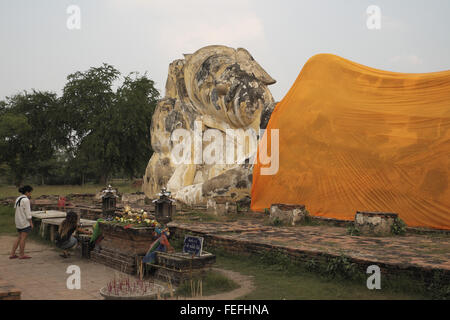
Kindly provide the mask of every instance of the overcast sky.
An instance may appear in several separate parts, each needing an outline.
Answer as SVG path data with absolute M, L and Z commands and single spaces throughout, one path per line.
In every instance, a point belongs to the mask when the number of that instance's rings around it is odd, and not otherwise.
M 270 87 L 276 100 L 280 100 L 287 92 L 308 59 L 317 53 L 333 53 L 362 64 L 381 69 L 400 72 L 430 72 L 450 69 L 450 0 L 444 0 L 270 0 L 94 0 L 0 0 L 0 99 L 23 90 L 50 90 L 60 95 L 68 74 L 100 65 L 104 62 L 114 65 L 123 74 L 135 71 L 142 73 L 147 71 L 163 94 L 169 62 L 182 57 L 182 53 L 191 53 L 204 46 L 215 44 L 246 48 L 278 83 Z M 367 9 L 371 4 L 381 8 L 381 30 L 370 30 L 367 26 Z M 74 16 L 66 11 L 71 4 L 80 8 L 80 29 L 69 29 L 66 21 Z

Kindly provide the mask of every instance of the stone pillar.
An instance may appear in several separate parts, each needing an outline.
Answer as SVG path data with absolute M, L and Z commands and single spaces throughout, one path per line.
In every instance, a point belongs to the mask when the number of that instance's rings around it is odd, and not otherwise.
M 129 205 L 133 204 L 140 205 L 145 205 L 145 199 L 146 197 L 144 193 L 135 193 L 133 194 L 122 194 L 121 201 L 123 205 Z
M 282 222 L 293 226 L 305 219 L 308 214 L 304 205 L 298 205 L 276 204 L 272 204 L 270 211 L 270 219 L 273 221 L 277 219 Z
M 398 217 L 398 214 L 393 213 L 373 212 L 357 212 L 355 218 L 355 227 L 359 229 L 361 235 L 387 236 L 391 235 L 391 229 L 395 221 Z
M 211 199 L 208 200 L 207 205 L 207 209 L 213 212 L 216 216 L 226 215 L 230 213 L 236 213 L 237 211 L 237 207 L 235 203 L 231 201 L 229 197 L 216 196 Z

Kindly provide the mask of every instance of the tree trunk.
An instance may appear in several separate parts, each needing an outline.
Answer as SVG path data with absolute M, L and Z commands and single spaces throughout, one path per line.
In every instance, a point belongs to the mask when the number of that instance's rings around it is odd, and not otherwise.
M 16 176 L 14 180 L 15 180 L 15 186 L 17 187 L 21 187 L 23 182 L 23 177 L 19 176 Z
M 99 179 L 99 184 L 106 186 L 107 184 L 108 179 L 108 175 L 105 173 L 101 174 L 101 175 Z

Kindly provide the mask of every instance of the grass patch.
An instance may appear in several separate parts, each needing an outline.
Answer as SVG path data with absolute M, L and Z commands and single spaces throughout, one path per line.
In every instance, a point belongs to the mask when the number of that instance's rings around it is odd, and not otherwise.
M 270 261 L 268 256 L 251 256 L 247 257 L 226 254 L 217 251 L 217 265 L 221 268 L 233 270 L 243 274 L 253 276 L 256 288 L 252 293 L 239 298 L 247 300 L 306 300 L 331 299 L 346 300 L 350 299 L 365 300 L 377 300 L 381 299 L 396 300 L 429 299 L 430 297 L 420 292 L 409 291 L 405 293 L 404 286 L 400 289 L 382 280 L 382 290 L 369 290 L 366 286 L 367 277 L 352 279 L 354 277 L 337 276 L 338 269 L 342 269 L 350 275 L 354 272 L 351 264 L 336 260 L 331 262 L 328 267 L 332 276 L 326 276 L 315 271 L 319 266 L 314 260 L 308 261 L 303 267 L 295 266 L 287 259 L 282 259 L 278 262 Z
M 239 288 L 239 285 L 225 276 L 221 273 L 216 271 L 211 271 L 203 278 L 202 285 L 202 292 L 203 296 L 208 296 L 231 291 L 235 289 Z M 191 282 L 188 280 L 178 287 L 175 294 L 180 297 L 192 297 Z M 193 278 L 193 283 L 198 285 L 199 278 Z
M 97 184 L 86 184 L 82 186 L 80 185 L 54 185 L 56 186 L 44 185 L 41 186 L 37 185 L 33 185 L 33 192 L 32 196 L 36 198 L 43 195 L 59 195 L 66 196 L 70 194 L 95 194 L 101 191 L 106 186 Z M 112 184 L 113 187 L 118 189 L 119 193 L 135 193 L 141 191 L 141 187 L 133 187 L 132 181 L 126 181 Z M 14 186 L 0 186 L 0 198 L 19 196 L 18 188 Z
M 15 225 L 15 210 L 13 207 L 7 206 L 0 206 L 0 234 L 13 234 L 17 233 L 17 231 Z
M 217 267 L 234 271 L 253 277 L 256 289 L 251 293 L 239 298 L 247 300 L 276 300 L 280 299 L 295 300 L 400 300 L 444 299 L 448 297 L 449 288 L 444 285 L 443 277 L 436 276 L 437 280 L 428 285 L 423 281 L 404 275 L 390 276 L 382 273 L 381 284 L 381 290 L 368 290 L 367 285 L 368 276 L 364 271 L 358 270 L 357 266 L 344 256 L 330 258 L 323 262 L 313 259 L 299 263 L 294 263 L 291 258 L 281 252 L 271 251 L 260 254 L 249 255 L 231 254 L 226 252 L 221 248 L 214 248 L 208 247 L 207 250 L 215 254 L 217 258 Z M 171 242 L 176 248 L 181 247 L 183 241 L 176 236 Z

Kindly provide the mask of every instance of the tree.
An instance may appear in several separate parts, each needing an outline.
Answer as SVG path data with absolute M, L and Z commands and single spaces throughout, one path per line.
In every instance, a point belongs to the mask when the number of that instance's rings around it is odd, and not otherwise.
M 6 164 L 11 171 L 15 184 L 20 185 L 27 176 L 34 175 L 40 175 L 43 181 L 52 168 L 56 165 L 53 159 L 55 153 L 65 142 L 65 134 L 60 124 L 59 112 L 60 110 L 57 96 L 55 93 L 35 91 L 31 93 L 25 92 L 16 95 L 1 103 L 0 108 L 0 163 Z
M 115 173 L 123 172 L 132 177 L 145 169 L 144 163 L 149 159 L 151 152 L 149 127 L 159 94 L 154 87 L 154 82 L 145 76 L 140 76 L 135 73 L 125 77 L 123 83 L 115 93 L 113 86 L 120 76 L 120 72 L 110 65 L 104 63 L 101 67 L 92 68 L 85 72 L 77 72 L 68 76 L 68 81 L 63 91 L 62 102 L 66 111 L 66 122 L 69 128 L 70 152 L 72 156 L 70 167 L 80 175 L 83 182 L 86 176 L 94 177 L 100 184 L 105 184 L 110 176 Z
M 84 183 L 86 179 L 95 179 L 98 183 L 106 184 L 108 178 L 115 174 L 124 174 L 131 178 L 143 174 L 146 164 L 152 153 L 149 126 L 160 94 L 154 87 L 154 82 L 144 74 L 132 73 L 125 77 L 116 91 L 113 89 L 120 77 L 120 72 L 110 65 L 104 63 L 102 66 L 90 69 L 84 72 L 76 72 L 68 76 L 61 99 L 55 93 L 35 91 L 31 93 L 24 92 L 0 102 L 0 172 L 10 172 L 16 184 L 21 184 L 28 177 L 39 178 L 41 183 L 48 181 L 52 183 Z
M 153 81 L 149 79 L 146 75 L 140 76 L 136 73 L 133 73 L 128 76 L 126 76 L 122 85 L 117 92 L 117 101 L 114 112 L 114 134 L 120 152 L 116 163 L 121 165 L 116 167 L 116 170 L 122 170 L 128 177 L 132 178 L 143 173 L 150 158 L 153 152 L 151 148 L 151 140 L 149 127 L 159 96 L 159 92 L 155 89 Z
M 70 135 L 69 139 L 70 143 L 69 149 L 72 153 L 72 169 L 82 168 L 80 174 L 84 177 L 86 168 L 94 169 L 97 180 L 101 183 L 105 183 L 113 167 L 114 157 L 118 151 L 111 142 L 111 138 L 108 133 L 112 120 L 112 111 L 115 98 L 115 94 L 112 88 L 113 83 L 117 80 L 120 74 L 113 66 L 104 63 L 101 67 L 95 68 L 91 68 L 85 72 L 77 72 L 68 76 L 68 81 L 63 90 L 62 102 L 66 111 L 66 122 L 69 128 Z

